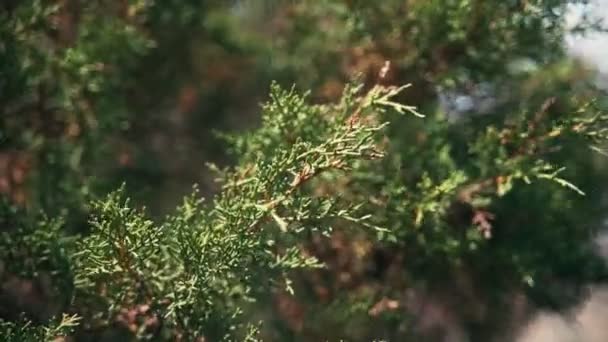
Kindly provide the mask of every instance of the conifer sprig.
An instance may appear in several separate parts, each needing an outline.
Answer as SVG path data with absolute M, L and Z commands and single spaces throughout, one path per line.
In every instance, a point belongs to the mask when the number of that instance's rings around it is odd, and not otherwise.
M 361 213 L 358 205 L 341 203 L 338 198 L 312 196 L 306 192 L 306 184 L 324 172 L 348 172 L 355 163 L 383 157 L 377 143 L 386 124 L 375 115 L 388 107 L 398 106 L 390 99 L 404 89 L 375 87 L 367 94 L 356 96 L 362 87 L 347 87 L 343 100 L 337 105 L 311 105 L 293 90 L 286 91 L 273 84 L 271 91 L 271 101 L 263 107 L 264 126 L 236 144 L 243 146 L 243 163 L 234 168 L 218 172 L 224 187 L 208 206 L 195 192 L 163 223 L 155 224 L 132 206 L 121 190 L 110 194 L 105 200 L 95 203 L 92 234 L 79 242 L 77 251 L 73 256 L 79 299 L 106 306 L 106 314 L 98 317 L 102 323 L 120 316 L 121 309 L 148 307 L 154 326 L 133 331 L 145 337 L 161 327 L 171 327 L 185 338 L 202 337 L 217 339 L 235 338 L 248 329 L 242 315 L 247 302 L 255 300 L 257 294 L 269 291 L 276 284 L 282 283 L 289 288 L 290 281 L 286 278 L 290 269 L 323 266 L 316 258 L 302 254 L 292 237 L 310 229 L 328 233 L 333 222 L 340 219 L 365 224 L 370 216 Z M 291 140 L 286 138 L 299 129 L 306 129 Z

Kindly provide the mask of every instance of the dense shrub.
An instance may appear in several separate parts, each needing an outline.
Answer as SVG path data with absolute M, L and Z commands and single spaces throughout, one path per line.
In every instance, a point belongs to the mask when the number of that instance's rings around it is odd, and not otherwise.
M 99 339 L 208 340 L 439 340 L 450 330 L 477 342 L 503 338 L 535 308 L 565 309 L 576 303 L 589 285 L 606 280 L 606 268 L 593 243 L 605 220 L 607 118 L 603 93 L 594 87 L 592 73 L 564 53 L 565 13 L 576 1 L 343 1 L 90 1 L 64 0 L 53 3 L 30 0 L 0 4 L 0 261 L 0 335 L 7 340 Z M 255 130 L 256 105 L 268 87 L 271 94 L 261 109 L 261 124 Z M 590 18 L 574 28 L 578 33 L 598 27 Z M 288 88 L 269 83 L 271 78 L 296 87 Z M 202 184 L 180 201 L 194 183 Z

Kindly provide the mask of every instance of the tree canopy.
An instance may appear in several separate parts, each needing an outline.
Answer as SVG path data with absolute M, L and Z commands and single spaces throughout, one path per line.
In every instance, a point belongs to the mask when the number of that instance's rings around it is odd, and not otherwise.
M 8 1 L 0 6 L 0 332 L 8 341 L 73 340 L 294 340 L 444 340 L 449 336 L 476 341 L 513 340 L 520 325 L 537 309 L 566 310 L 582 299 L 591 285 L 606 282 L 607 268 L 594 243 L 606 220 L 606 140 L 608 133 L 605 92 L 595 84 L 595 71 L 566 53 L 565 36 L 604 30 L 591 14 L 572 26 L 565 19 L 573 6 L 587 14 L 586 1 L 546 0 L 512 1 L 450 0 L 150 1 Z

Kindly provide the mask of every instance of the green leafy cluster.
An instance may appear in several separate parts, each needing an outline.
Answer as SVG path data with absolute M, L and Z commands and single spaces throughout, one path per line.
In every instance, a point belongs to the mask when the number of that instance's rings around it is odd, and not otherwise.
M 148 219 L 127 200 L 123 188 L 92 204 L 91 230 L 87 236 L 77 240 L 70 249 L 68 270 L 73 273 L 75 293 L 72 299 L 74 310 L 87 319 L 82 323 L 85 328 L 93 329 L 121 319 L 125 310 L 138 310 L 152 317 L 133 331 L 139 338 L 179 336 L 188 339 L 203 337 L 213 340 L 237 340 L 251 333 L 255 327 L 243 320 L 243 313 L 250 302 L 277 286 L 290 288 L 289 270 L 323 266 L 316 258 L 302 253 L 297 243 L 299 235 L 317 231 L 328 233 L 336 220 L 365 224 L 370 217 L 361 213 L 356 206 L 343 203 L 336 198 L 312 196 L 302 189 L 307 182 L 323 173 L 350 170 L 356 162 L 381 157 L 377 142 L 386 123 L 378 123 L 376 116 L 386 104 L 398 105 L 390 100 L 400 89 L 375 88 L 362 98 L 356 98 L 352 89 L 339 105 L 312 106 L 293 91 L 286 91 L 275 85 L 271 91 L 271 100 L 263 109 L 266 124 L 249 138 L 251 142 L 265 142 L 269 132 L 280 137 L 290 133 L 293 117 L 315 126 L 314 135 L 297 137 L 293 142 L 282 140 L 233 169 L 219 171 L 224 189 L 206 206 L 195 190 L 164 222 L 157 224 Z M 44 242 L 60 241 L 59 229 L 50 230 L 55 235 L 46 240 L 45 230 L 38 229 L 24 239 L 28 248 Z M 38 261 L 43 261 L 57 253 L 55 248 L 44 247 Z M 61 248 L 60 261 L 65 262 L 66 258 Z M 7 238 L 4 242 L 6 247 L 14 241 Z M 6 251 L 18 250 L 13 246 Z M 61 280 L 70 279 L 63 274 Z
M 20 204 L 45 211 L 50 215 L 69 215 L 66 223 L 72 231 L 86 230 L 85 218 L 89 202 L 96 194 L 111 191 L 126 179 L 135 185 L 162 182 L 168 171 L 162 167 L 153 168 L 145 161 L 163 157 L 143 143 L 158 135 L 158 127 L 168 127 L 166 113 L 175 103 L 183 84 L 196 83 L 195 77 L 206 73 L 207 64 L 217 63 L 229 51 L 240 54 L 250 50 L 244 42 L 238 41 L 230 31 L 231 21 L 220 20 L 229 9 L 220 2 L 139 0 L 120 3 L 109 1 L 93 1 L 87 2 L 68 0 L 56 3 L 34 0 L 17 2 L 9 1 L 0 7 L 0 108 L 0 148 L 27 161 L 24 180 L 10 186 L 8 193 Z M 203 54 L 184 42 L 185 35 L 194 41 L 200 36 L 214 48 Z M 204 85 L 194 90 L 202 97 L 215 96 L 215 85 Z M 133 165 L 126 169 L 118 161 L 124 154 Z M 200 134 L 201 144 L 209 145 L 207 135 Z M 197 109 L 192 121 L 196 124 L 201 110 Z M 203 112 L 202 121 L 215 121 Z M 145 113 L 148 118 L 145 123 L 137 119 Z M 209 108 L 211 112 L 227 110 L 223 108 Z
M 152 46 L 151 41 L 137 31 L 135 24 L 112 14 L 107 7 L 94 3 L 78 8 L 32 0 L 9 6 L 0 12 L 0 27 L 3 45 L 0 51 L 2 86 L 2 117 L 0 124 L 3 136 L 1 142 L 5 150 L 14 150 L 27 157 L 32 167 L 28 171 L 26 197 L 29 206 L 45 210 L 49 215 L 70 214 L 69 222 L 73 229 L 81 229 L 78 224 L 95 183 L 92 178 L 98 161 L 108 153 L 106 139 L 124 126 L 127 109 L 124 96 L 118 96 L 133 86 L 127 76 L 142 57 Z
M 52 322 L 45 326 L 35 326 L 26 320 L 19 322 L 11 322 L 0 320 L 0 336 L 7 341 L 21 341 L 25 342 L 46 341 L 53 341 L 59 338 L 67 336 L 74 331 L 74 327 L 78 325 L 78 317 L 76 316 L 63 315 L 61 319 L 55 322 Z
M 603 198 L 606 164 L 601 155 L 605 148 L 605 94 L 597 90 L 583 66 L 567 56 L 563 41 L 566 34 L 579 33 L 597 25 L 590 14 L 572 30 L 567 27 L 565 13 L 574 6 L 585 12 L 585 2 L 567 1 L 498 2 L 486 1 L 330 1 L 284 3 L 278 15 L 289 17 L 273 33 L 275 67 L 312 89 L 315 97 L 332 99 L 334 84 L 357 72 L 364 72 L 366 84 L 413 82 L 413 90 L 402 95 L 406 102 L 414 104 L 427 116 L 422 120 L 388 117 L 393 124 L 388 128 L 386 142 L 387 157 L 379 163 L 356 168 L 353 175 L 321 189 L 364 204 L 365 211 L 373 212 L 372 225 L 387 228 L 363 239 L 359 234 L 348 234 L 347 247 L 334 250 L 325 244 L 316 251 L 322 261 L 352 258 L 372 265 L 370 274 L 358 262 L 335 264 L 321 275 L 303 275 L 302 287 L 310 291 L 309 302 L 302 303 L 310 312 L 303 320 L 312 322 L 306 332 L 325 339 L 328 330 L 336 331 L 335 338 L 385 336 L 389 339 L 415 338 L 423 315 L 408 307 L 411 297 L 435 297 L 473 341 L 511 335 L 498 327 L 509 326 L 514 295 L 525 294 L 527 306 L 561 309 L 577 301 L 587 285 L 606 280 L 606 270 L 593 241 L 604 225 L 606 204 Z M 384 303 L 387 297 L 397 303 L 397 309 L 384 309 L 378 319 L 365 310 L 357 310 L 357 304 Z M 344 273 L 355 279 L 346 289 L 339 286 Z M 330 295 L 316 295 L 318 287 L 330 288 Z M 461 106 L 456 102 L 465 99 L 469 106 Z M 418 318 L 407 323 L 409 314 Z M 327 296 L 335 306 L 329 309 Z
M 523 293 L 528 309 L 543 307 L 561 309 L 577 301 L 585 286 L 606 280 L 606 263 L 598 258 L 593 240 L 604 223 L 607 204 L 605 94 L 598 92 L 585 68 L 565 55 L 564 42 L 567 8 L 586 1 L 550 0 L 516 1 L 458 0 L 424 1 L 317 0 L 313 1 L 77 1 L 8 1 L 0 7 L 0 192 L 24 209 L 5 203 L 0 206 L 0 289 L 2 321 L 0 335 L 10 340 L 50 340 L 74 332 L 77 341 L 118 329 L 135 339 L 182 340 L 284 340 L 339 339 L 434 340 L 424 333 L 426 309 L 441 311 L 473 341 L 508 336 L 516 297 Z M 203 201 L 213 187 L 206 183 L 163 219 L 160 208 L 183 194 L 183 185 L 210 178 L 200 168 L 227 144 L 237 166 L 209 166 L 217 180 L 217 195 Z M 209 132 L 230 122 L 241 129 L 270 78 L 299 85 L 306 93 L 271 85 L 270 101 L 262 107 L 261 128 L 242 134 L 222 134 L 222 145 Z M 98 197 L 126 180 L 125 186 L 105 197 Z M 586 21 L 573 30 L 589 29 L 597 23 Z M 361 73 L 362 85 L 344 82 Z M 14 315 L 24 310 L 26 319 Z

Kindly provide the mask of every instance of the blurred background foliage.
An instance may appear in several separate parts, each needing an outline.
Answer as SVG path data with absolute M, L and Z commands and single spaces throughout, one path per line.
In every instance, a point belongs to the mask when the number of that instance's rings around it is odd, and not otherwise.
M 423 120 L 393 116 L 387 139 L 389 155 L 381 164 L 361 165 L 351 179 L 331 179 L 332 187 L 310 185 L 311 191 L 339 193 L 347 198 L 366 199 L 379 224 L 392 231 L 379 237 L 343 228 L 326 240 L 313 235 L 302 245 L 329 265 L 326 269 L 296 275 L 297 297 L 278 293 L 252 315 L 267 318 L 263 332 L 268 340 L 366 340 L 376 338 L 396 340 L 417 336 L 439 340 L 452 336 L 478 341 L 514 338 L 507 333 L 521 325 L 535 308 L 561 309 L 576 302 L 586 286 L 605 280 L 604 263 L 595 256 L 593 240 L 603 226 L 606 212 L 606 161 L 578 136 L 563 134 L 557 143 L 540 141 L 545 134 L 577 128 L 568 115 L 595 99 L 588 112 L 606 107 L 605 93 L 595 85 L 596 72 L 566 53 L 565 36 L 603 29 L 591 15 L 574 25 L 567 25 L 567 14 L 574 6 L 584 12 L 586 1 L 554 0 L 406 0 L 244 0 L 238 1 L 164 0 L 56 0 L 7 0 L 0 5 L 0 191 L 17 209 L 0 222 L 3 231 L 19 230 L 9 218 L 21 209 L 64 218 L 68 232 L 87 232 L 88 202 L 126 182 L 126 192 L 155 218 L 163 217 L 196 182 L 205 196 L 218 190 L 205 162 L 229 165 L 262 148 L 222 136 L 259 125 L 259 108 L 272 80 L 310 92 L 317 103 L 339 99 L 346 81 L 359 76 L 368 88 L 375 84 L 394 85 L 412 83 L 399 99 L 427 116 Z M 524 186 L 525 171 L 533 175 L 540 161 L 542 167 L 565 166 L 562 176 L 587 194 L 581 197 L 569 189 L 540 179 Z M 5 267 L 0 272 L 6 284 Z

